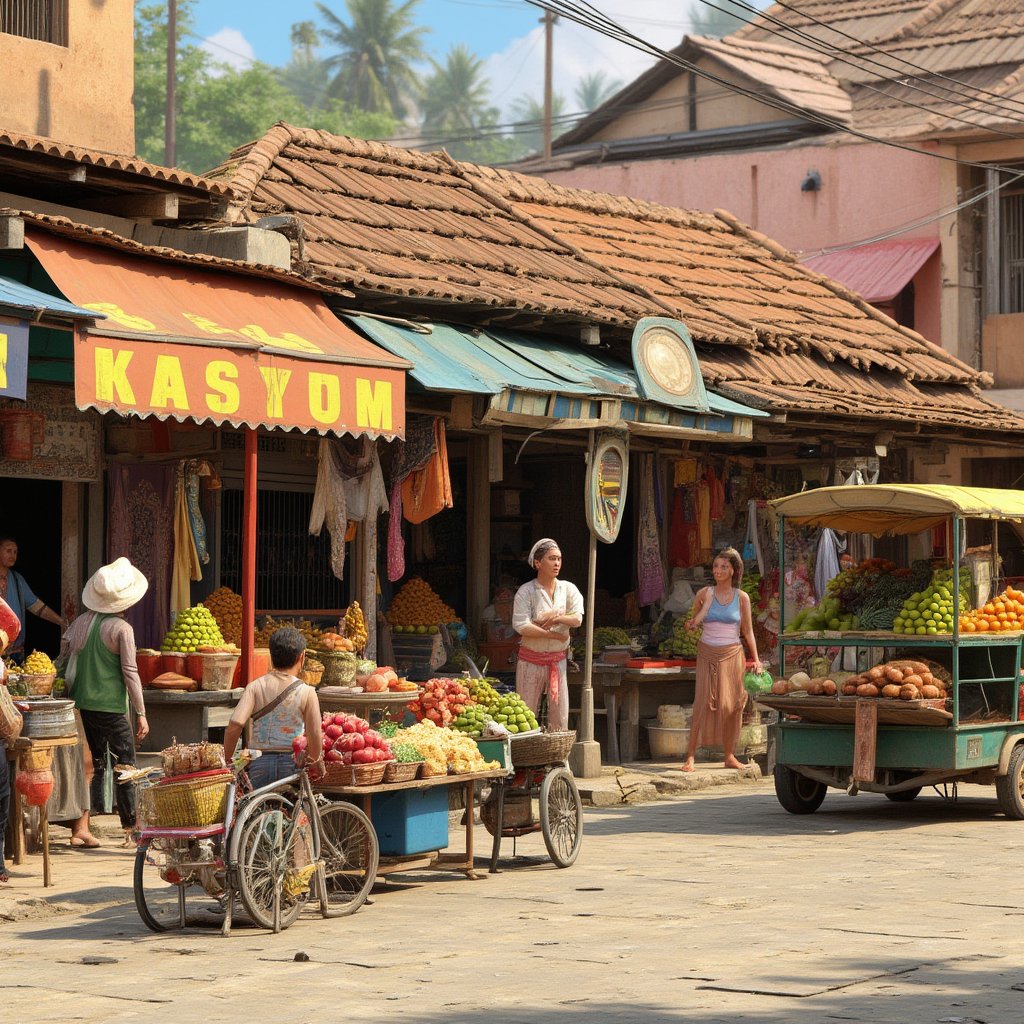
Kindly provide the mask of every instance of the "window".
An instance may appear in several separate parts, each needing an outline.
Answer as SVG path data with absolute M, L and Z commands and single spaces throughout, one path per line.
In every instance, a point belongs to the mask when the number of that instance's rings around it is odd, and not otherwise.
M 1002 196 L 1000 214 L 1001 281 L 999 306 L 1002 313 L 1024 313 L 1024 193 Z
M 42 41 L 62 46 L 68 46 L 68 0 L 0 0 L 0 33 L 4 33 Z

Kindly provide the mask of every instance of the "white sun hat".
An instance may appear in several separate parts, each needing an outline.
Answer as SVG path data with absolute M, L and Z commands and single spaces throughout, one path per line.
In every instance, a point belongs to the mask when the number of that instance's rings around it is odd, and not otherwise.
M 83 604 L 92 611 L 111 614 L 123 611 L 135 604 L 144 596 L 148 589 L 148 582 L 145 576 L 124 557 L 120 557 L 112 563 L 102 567 L 89 579 L 84 588 L 82 596 Z

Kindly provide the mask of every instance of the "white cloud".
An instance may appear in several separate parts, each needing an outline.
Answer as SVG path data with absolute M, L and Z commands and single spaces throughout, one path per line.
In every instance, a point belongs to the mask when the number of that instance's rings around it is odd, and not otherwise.
M 237 70 L 244 70 L 255 62 L 255 51 L 242 32 L 234 28 L 226 27 L 202 40 L 200 46 L 219 64 L 227 65 Z
M 574 112 L 577 106 L 574 94 L 577 83 L 582 76 L 603 69 L 607 78 L 627 84 L 653 64 L 655 58 L 629 45 L 561 18 L 554 27 L 553 56 L 553 90 L 565 98 L 564 112 Z M 510 107 L 523 94 L 541 100 L 543 90 L 544 30 L 539 26 L 525 36 L 512 40 L 505 49 L 486 58 L 484 72 L 491 85 L 492 102 L 505 114 L 503 120 L 511 120 Z M 627 12 L 625 0 L 606 0 L 596 5 L 604 14 L 642 39 L 667 50 L 677 46 L 687 32 L 691 32 L 694 19 L 710 10 L 697 0 L 632 0 Z

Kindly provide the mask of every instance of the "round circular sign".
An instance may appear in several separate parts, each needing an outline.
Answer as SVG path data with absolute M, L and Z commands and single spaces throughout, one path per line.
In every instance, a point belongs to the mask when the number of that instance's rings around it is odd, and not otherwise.
M 675 333 L 662 327 L 652 327 L 640 337 L 637 347 L 637 354 L 650 378 L 661 388 L 672 395 L 685 396 L 692 392 L 694 383 L 694 370 L 689 350 Z

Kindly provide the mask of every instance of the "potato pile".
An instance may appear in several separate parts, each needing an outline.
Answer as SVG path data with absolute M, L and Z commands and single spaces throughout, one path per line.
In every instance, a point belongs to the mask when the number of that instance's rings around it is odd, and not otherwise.
M 926 663 L 914 660 L 895 660 L 874 667 L 860 675 L 852 677 L 843 684 L 841 692 L 845 696 L 874 697 L 905 700 L 928 699 L 942 699 L 947 697 L 946 682 L 933 674 Z

